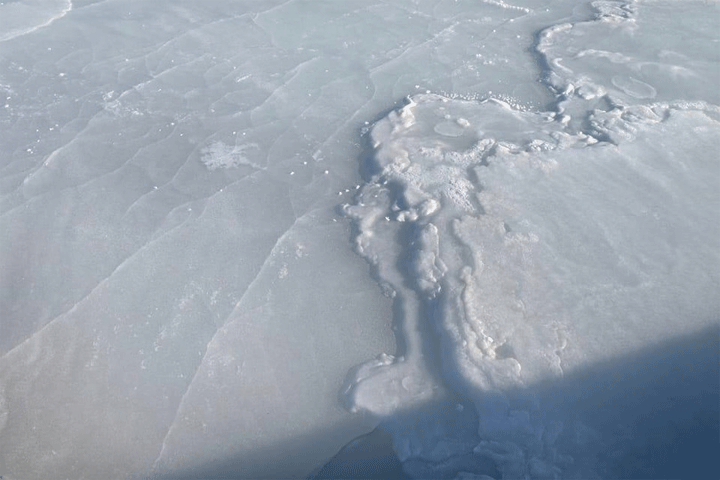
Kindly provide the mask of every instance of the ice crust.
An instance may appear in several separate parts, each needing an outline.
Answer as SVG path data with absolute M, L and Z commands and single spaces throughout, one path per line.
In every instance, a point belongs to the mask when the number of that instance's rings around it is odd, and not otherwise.
M 634 432 L 631 418 L 616 419 L 605 405 L 585 411 L 546 392 L 548 382 L 583 400 L 588 393 L 576 373 L 718 322 L 720 254 L 718 136 L 718 2 L 636 1 L 332 1 L 300 0 L 175 2 L 159 0 L 35 0 L 0 4 L 0 444 L 1 478 L 212 478 L 303 477 L 316 470 L 346 443 L 382 424 L 393 436 L 393 447 L 407 474 L 419 478 L 613 478 L 612 463 L 651 437 Z M 697 390 L 690 377 L 686 395 L 717 397 L 717 390 Z M 640 374 L 618 387 L 631 391 Z M 693 344 L 678 356 L 692 359 Z M 673 412 L 671 422 L 691 414 Z

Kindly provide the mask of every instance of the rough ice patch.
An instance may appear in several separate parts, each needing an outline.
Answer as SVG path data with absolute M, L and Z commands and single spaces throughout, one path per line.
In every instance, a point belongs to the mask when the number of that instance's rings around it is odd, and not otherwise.
M 201 150 L 201 162 L 210 170 L 233 168 L 240 166 L 248 166 L 258 170 L 263 170 L 265 168 L 249 159 L 248 152 L 258 149 L 257 144 L 244 144 L 231 146 L 220 141 L 216 141 Z
M 708 221 L 708 213 L 720 210 L 720 199 L 715 180 L 720 170 L 707 153 L 720 141 L 716 106 L 655 104 L 590 111 L 586 118 L 587 132 L 570 133 L 559 115 L 518 111 L 499 101 L 465 102 L 424 94 L 410 98 L 406 106 L 377 123 L 372 131 L 375 175 L 360 189 L 355 202 L 343 208 L 357 226 L 356 250 L 368 260 L 403 312 L 399 321 L 405 349 L 396 357 L 385 355 L 356 368 L 344 390 L 350 408 L 388 418 L 438 398 L 447 384 L 473 400 L 480 415 L 478 456 L 493 458 L 505 477 L 552 478 L 564 471 L 588 475 L 584 461 L 572 466 L 574 457 L 585 456 L 579 443 L 557 456 L 555 442 L 563 435 L 543 436 L 550 427 L 565 433 L 581 427 L 568 417 L 545 424 L 545 406 L 529 400 L 533 386 L 676 334 L 706 326 L 720 306 L 715 294 L 720 247 L 717 222 Z M 462 135 L 446 136 L 435 127 L 458 118 L 465 119 Z M 442 361 L 432 360 L 433 344 L 440 344 Z M 442 380 L 432 369 L 442 363 Z M 683 141 L 672 137 L 683 131 Z
M 411 95 L 404 106 L 376 123 L 371 131 L 373 174 L 343 211 L 356 225 L 355 248 L 372 266 L 384 290 L 396 300 L 401 349 L 397 356 L 385 355 L 353 369 L 344 390 L 349 407 L 389 419 L 438 398 L 447 387 L 473 400 L 479 415 L 477 457 L 492 459 L 504 478 L 578 478 L 596 475 L 603 445 L 625 443 L 621 438 L 604 438 L 577 412 L 559 412 L 535 398 L 538 386 L 665 339 L 714 324 L 719 309 L 720 226 L 713 219 L 720 210 L 719 165 L 712 153 L 720 140 L 719 107 L 700 99 L 715 99 L 710 73 L 715 64 L 706 54 L 678 41 L 659 53 L 642 46 L 662 33 L 630 2 L 595 2 L 596 15 L 589 21 L 553 26 L 540 34 L 536 50 L 548 60 L 547 84 L 558 96 L 554 112 L 526 112 L 494 98 L 483 102 L 462 101 L 432 94 Z M 408 454 L 408 458 L 431 458 L 439 445 L 432 444 Z M 710 34 L 706 20 L 694 15 L 701 36 Z M 687 91 L 675 84 L 690 79 Z M 447 455 L 443 468 L 457 460 Z M 663 16 L 662 4 L 652 14 Z M 671 23 L 670 30 L 685 28 Z

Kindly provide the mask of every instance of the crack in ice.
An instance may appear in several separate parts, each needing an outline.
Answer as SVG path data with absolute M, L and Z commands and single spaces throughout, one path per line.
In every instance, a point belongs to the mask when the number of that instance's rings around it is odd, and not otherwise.
M 269 266 L 271 261 L 275 258 L 282 244 L 289 236 L 300 220 L 314 212 L 314 209 L 299 217 L 297 217 L 289 227 L 277 238 L 265 259 L 255 275 L 245 288 L 241 297 L 227 316 L 225 320 L 213 335 L 206 345 L 202 360 L 199 363 L 179 402 L 175 413 L 175 417 L 170 424 L 161 444 L 160 450 L 153 464 L 153 471 L 158 472 L 162 467 L 161 462 L 166 451 L 168 438 L 172 435 L 174 426 L 197 377 L 205 364 L 211 349 L 212 344 L 216 342 L 219 335 L 229 327 L 236 320 L 230 320 L 242 308 L 248 294 L 266 271 Z

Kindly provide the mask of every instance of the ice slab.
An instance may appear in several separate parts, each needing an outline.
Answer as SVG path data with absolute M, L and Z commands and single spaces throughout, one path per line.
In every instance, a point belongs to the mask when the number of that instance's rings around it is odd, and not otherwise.
M 540 32 L 535 48 L 547 64 L 546 77 L 549 86 L 567 100 L 559 103 L 571 112 L 574 99 L 581 99 L 580 105 L 601 101 L 619 105 L 643 104 L 651 102 L 704 101 L 716 105 L 720 104 L 720 95 L 715 85 L 720 72 L 718 66 L 720 62 L 716 25 L 720 15 L 716 2 L 690 2 L 691 7 L 679 14 L 677 1 L 595 1 L 591 3 L 594 12 L 588 21 L 560 23 Z
M 382 356 L 357 368 L 345 392 L 351 408 L 385 418 L 388 423 L 440 397 L 446 385 L 474 401 L 479 415 L 477 464 L 490 457 L 503 478 L 571 478 L 612 474 L 611 459 L 603 468 L 587 458 L 586 442 L 559 440 L 581 417 L 593 424 L 592 412 L 556 411 L 558 405 L 539 394 L 548 382 L 561 383 L 593 366 L 688 333 L 713 330 L 718 325 L 720 268 L 718 162 L 712 148 L 720 138 L 716 100 L 717 49 L 697 48 L 694 37 L 677 34 L 690 24 L 714 43 L 718 40 L 707 19 L 715 5 L 670 22 L 673 3 L 593 2 L 594 14 L 586 21 L 558 24 L 539 33 L 536 48 L 546 66 L 547 86 L 557 94 L 557 108 L 548 112 L 526 111 L 502 100 L 468 101 L 435 94 L 410 95 L 404 106 L 375 124 L 371 132 L 370 178 L 344 212 L 357 224 L 356 248 L 404 308 L 400 313 L 405 349 L 398 357 Z M 408 450 L 401 458 L 408 467 L 419 459 L 427 463 L 418 476 L 445 475 L 456 458 L 430 459 L 444 436 L 438 434 L 436 443 Z M 694 66 L 688 90 L 672 83 L 682 64 Z M 640 77 L 643 67 L 658 65 L 656 55 L 662 56 L 664 74 Z M 673 54 L 647 49 L 647 42 L 671 46 Z M 414 439 L 396 427 L 396 444 Z M 717 386 L 708 385 L 705 394 L 717 396 Z M 441 375 L 433 367 L 441 363 Z
M 557 406 L 532 400 L 534 387 L 675 337 L 717 325 L 720 248 L 717 214 L 720 209 L 720 167 L 711 151 L 720 139 L 716 106 L 694 108 L 656 104 L 590 112 L 588 125 L 599 117 L 613 119 L 611 130 L 626 132 L 618 146 L 587 134 L 564 133 L 565 122 L 549 120 L 548 115 L 518 111 L 498 101 L 463 102 L 429 94 L 411 97 L 404 108 L 376 124 L 372 132 L 377 173 L 344 210 L 357 224 L 356 248 L 374 267 L 380 280 L 403 306 L 403 331 L 406 348 L 401 357 L 381 357 L 355 370 L 356 380 L 345 389 L 351 408 L 389 419 L 431 401 L 448 384 L 474 401 L 479 414 L 477 455 L 493 457 L 505 477 L 560 475 L 577 452 L 553 452 L 555 438 L 538 440 L 549 427 L 542 419 Z M 443 381 L 433 374 L 433 336 L 439 331 Z M 445 133 L 449 123 L 464 131 L 461 135 Z M 590 475 L 580 468 L 574 474 Z

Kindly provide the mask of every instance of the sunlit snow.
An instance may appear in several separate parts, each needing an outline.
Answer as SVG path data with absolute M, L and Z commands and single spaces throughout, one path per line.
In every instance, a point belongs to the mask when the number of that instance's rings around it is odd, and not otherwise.
M 0 478 L 319 478 L 400 474 L 374 462 L 398 461 L 407 477 L 464 479 L 693 478 L 717 476 L 720 279 L 720 2 L 705 0 L 635 0 L 578 2 L 574 0 L 364 0 L 322 1 L 18 0 L 0 4 Z

